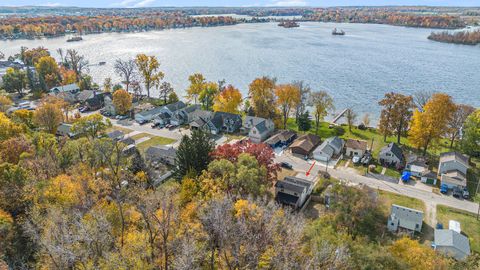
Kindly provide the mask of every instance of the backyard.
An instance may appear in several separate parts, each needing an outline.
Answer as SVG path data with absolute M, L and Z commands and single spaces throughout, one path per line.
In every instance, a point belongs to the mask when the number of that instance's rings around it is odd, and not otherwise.
M 437 218 L 438 222 L 443 224 L 444 228 L 448 228 L 449 220 L 455 220 L 460 222 L 462 231 L 470 240 L 471 250 L 473 251 L 480 252 L 480 222 L 477 218 L 475 214 L 452 208 L 442 205 L 437 205 Z

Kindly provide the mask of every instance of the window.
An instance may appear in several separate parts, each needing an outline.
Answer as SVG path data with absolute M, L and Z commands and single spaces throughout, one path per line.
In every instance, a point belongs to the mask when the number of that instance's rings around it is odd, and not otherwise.
M 394 226 L 394 223 L 392 221 L 391 226 Z

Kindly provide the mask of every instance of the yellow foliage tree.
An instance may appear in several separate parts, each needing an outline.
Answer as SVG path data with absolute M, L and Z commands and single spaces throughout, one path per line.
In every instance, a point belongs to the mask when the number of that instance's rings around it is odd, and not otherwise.
M 450 96 L 442 93 L 435 93 L 425 105 L 422 112 L 416 110 L 413 114 L 409 135 L 409 142 L 415 147 L 423 150 L 423 156 L 427 153 L 428 148 L 434 143 L 437 143 L 443 134 L 444 135 L 447 130 L 448 124 L 451 120 L 456 107 Z
M 47 201 L 51 204 L 55 204 L 66 207 L 70 207 L 78 204 L 81 200 L 84 195 L 84 190 L 80 184 L 80 182 L 73 179 L 69 176 L 65 175 L 59 175 L 51 180 L 45 191 L 43 193 Z
M 422 245 L 416 240 L 412 240 L 407 237 L 405 237 L 394 242 L 389 248 L 390 253 L 397 259 L 406 263 L 411 269 L 416 270 L 436 269 L 437 270 L 447 269 L 448 263 L 446 260 L 436 254 L 434 250 L 426 246 Z
M 2 95 L 0 95 L 0 112 L 6 112 L 8 109 L 13 103 L 9 97 Z
M 5 114 L 0 112 L 0 140 L 5 140 L 12 137 L 22 133 L 23 130 L 21 126 L 16 124 L 9 119 Z
M 190 81 L 190 85 L 187 90 L 187 96 L 190 100 L 194 99 L 196 105 L 198 97 L 203 90 L 206 82 L 204 77 L 203 75 L 199 73 L 192 74 L 194 75 L 189 76 L 188 80 Z
M 275 95 L 274 91 L 275 85 L 275 80 L 267 77 L 262 77 L 254 80 L 249 86 L 249 94 L 251 98 L 251 105 L 257 117 L 276 119 L 276 111 L 273 105 L 275 102 Z
M 158 59 L 154 56 L 148 56 L 144 54 L 139 54 L 136 58 L 136 63 L 139 71 L 142 76 L 145 87 L 147 91 L 147 96 L 150 97 L 150 88 L 160 84 L 160 80 L 164 79 L 164 73 L 159 70 L 160 66 Z
M 39 62 L 35 64 L 35 68 L 40 78 L 44 83 L 46 88 L 50 88 L 54 86 L 59 81 L 60 73 L 58 65 L 54 58 L 50 56 L 43 56 L 37 61 Z
M 132 96 L 126 90 L 120 89 L 113 93 L 113 103 L 115 107 L 116 112 L 121 115 L 127 114 L 130 110 L 132 106 Z
M 228 85 L 220 94 L 215 97 L 215 99 L 213 107 L 214 111 L 226 112 L 231 113 L 238 113 L 238 108 L 242 101 L 242 96 L 239 90 L 231 85 Z
M 63 120 L 63 114 L 60 108 L 59 104 L 53 103 L 45 102 L 35 110 L 34 115 L 34 122 L 39 126 L 43 128 L 48 132 L 55 135 L 57 129 L 59 125 Z
M 61 67 L 60 70 L 60 74 L 62 81 L 62 85 L 66 85 L 75 83 L 76 81 L 77 83 L 77 75 L 75 71 L 73 70 L 68 69 L 64 67 Z
M 286 84 L 284 85 L 278 85 L 275 89 L 275 93 L 277 97 L 277 103 L 282 113 L 283 123 L 283 128 L 286 129 L 287 120 L 290 114 L 291 109 L 296 107 L 301 101 L 301 94 L 300 89 L 296 86 L 292 84 Z

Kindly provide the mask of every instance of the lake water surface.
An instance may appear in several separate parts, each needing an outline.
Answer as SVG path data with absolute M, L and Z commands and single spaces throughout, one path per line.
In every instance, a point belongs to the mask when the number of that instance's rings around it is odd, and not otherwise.
M 369 112 L 376 117 L 380 109 L 377 104 L 386 92 L 395 91 L 410 94 L 420 90 L 446 92 L 454 97 L 455 101 L 480 107 L 480 46 L 453 45 L 431 41 L 426 38 L 432 30 L 368 24 L 344 24 L 303 22 L 299 28 L 287 29 L 279 27 L 274 23 L 256 24 L 243 24 L 221 27 L 180 29 L 150 32 L 121 34 L 111 33 L 85 36 L 83 42 L 65 43 L 66 37 L 52 39 L 0 41 L 0 50 L 7 55 L 17 53 L 21 46 L 33 47 L 44 46 L 50 49 L 54 55 L 57 48 L 74 48 L 86 56 L 90 63 L 107 62 L 105 66 L 91 66 L 90 71 L 96 82 L 101 84 L 106 77 L 112 77 L 116 82 L 120 79 L 112 72 L 115 58 L 129 59 L 140 53 L 157 56 L 166 75 L 165 79 L 173 84 L 177 92 L 183 97 L 190 73 L 202 72 L 208 80 L 216 81 L 223 79 L 241 89 L 245 95 L 248 91 L 248 85 L 254 78 L 265 75 L 276 77 L 281 84 L 295 80 L 303 80 L 316 90 L 326 90 L 333 96 L 337 111 L 350 106 L 359 113 Z M 346 36 L 332 36 L 331 32 L 334 27 L 346 30 Z

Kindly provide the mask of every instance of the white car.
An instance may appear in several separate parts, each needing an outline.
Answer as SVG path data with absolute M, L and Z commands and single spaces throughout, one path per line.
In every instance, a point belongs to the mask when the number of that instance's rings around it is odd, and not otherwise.
M 354 156 L 352 159 L 352 161 L 355 165 L 356 164 L 360 163 L 361 159 L 362 158 L 358 156 Z

